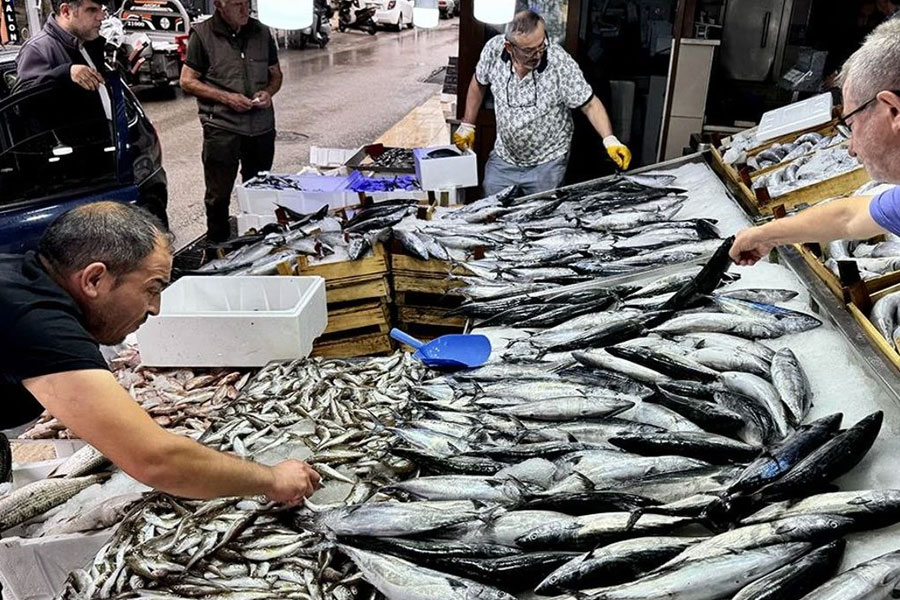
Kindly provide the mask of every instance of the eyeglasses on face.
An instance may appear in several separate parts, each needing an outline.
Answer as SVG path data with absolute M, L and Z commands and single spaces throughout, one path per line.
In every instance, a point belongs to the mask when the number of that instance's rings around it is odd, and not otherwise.
M 849 113 L 838 117 L 838 123 L 836 127 L 838 133 L 847 139 L 850 139 L 852 132 L 852 125 L 849 120 L 854 116 L 862 112 L 871 106 L 878 98 L 876 93 L 876 95 Z M 900 97 L 900 90 L 887 90 L 896 95 Z

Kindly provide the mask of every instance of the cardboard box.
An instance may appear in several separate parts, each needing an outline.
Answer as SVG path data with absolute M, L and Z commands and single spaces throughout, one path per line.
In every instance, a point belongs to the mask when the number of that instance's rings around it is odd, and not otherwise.
M 430 191 L 448 190 L 458 188 L 476 187 L 478 183 L 477 156 L 470 150 L 463 152 L 457 149 L 456 146 L 451 145 L 414 150 L 414 154 L 416 161 L 416 174 L 423 190 Z M 457 156 L 442 158 L 428 158 L 430 153 L 441 148 L 457 153 Z

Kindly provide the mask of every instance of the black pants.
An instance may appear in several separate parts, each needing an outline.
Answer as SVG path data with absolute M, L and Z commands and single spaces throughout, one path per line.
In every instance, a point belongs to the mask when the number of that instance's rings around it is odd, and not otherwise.
M 274 157 L 275 131 L 256 136 L 243 135 L 206 125 L 204 129 L 204 141 L 202 153 L 206 190 L 204 199 L 206 210 L 208 239 L 213 242 L 226 241 L 230 237 L 229 218 L 229 204 L 239 165 L 241 169 L 242 182 L 254 177 L 260 172 L 271 170 Z

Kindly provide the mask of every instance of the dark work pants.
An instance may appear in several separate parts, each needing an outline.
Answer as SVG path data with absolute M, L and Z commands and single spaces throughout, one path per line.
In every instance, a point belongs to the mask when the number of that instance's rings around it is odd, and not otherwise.
M 207 125 L 203 127 L 204 137 L 202 156 L 206 189 L 204 200 L 206 209 L 208 239 L 213 242 L 226 241 L 230 237 L 229 218 L 229 204 L 239 166 L 241 170 L 242 181 L 247 181 L 261 172 L 270 170 L 274 159 L 275 141 L 275 131 L 255 136 L 242 135 Z

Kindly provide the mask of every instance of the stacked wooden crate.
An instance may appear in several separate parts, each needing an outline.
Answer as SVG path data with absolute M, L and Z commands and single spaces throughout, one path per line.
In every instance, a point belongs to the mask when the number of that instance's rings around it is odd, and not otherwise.
M 353 357 L 390 353 L 394 349 L 389 336 L 391 317 L 391 291 L 389 277 L 390 264 L 384 246 L 380 244 L 374 248 L 372 255 L 356 261 L 312 264 L 304 257 L 299 260 L 297 274 L 303 276 L 322 276 L 326 281 L 326 297 L 328 305 L 328 326 L 324 334 L 317 341 L 313 350 L 313 356 L 334 357 Z
M 391 258 L 391 266 L 394 297 L 395 322 L 397 327 L 424 340 L 429 340 L 444 334 L 459 333 L 465 329 L 466 317 L 446 314 L 462 303 L 464 297 L 454 292 L 457 288 L 465 286 L 463 282 L 452 278 L 453 275 L 464 275 L 468 272 L 463 267 L 453 266 L 447 262 L 433 259 L 426 261 L 404 254 L 395 248 Z

